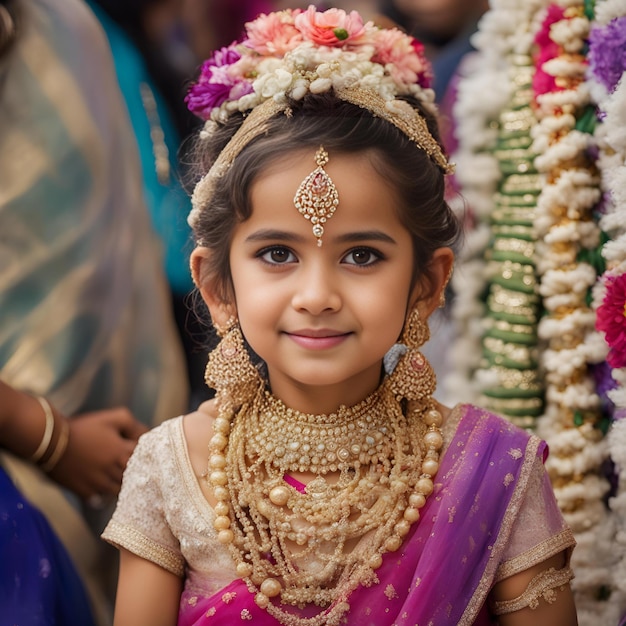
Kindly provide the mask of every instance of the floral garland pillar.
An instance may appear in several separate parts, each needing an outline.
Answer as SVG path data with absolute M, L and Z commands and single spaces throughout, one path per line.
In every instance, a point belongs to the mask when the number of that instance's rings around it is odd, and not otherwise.
M 459 88 L 460 100 L 455 110 L 461 152 L 455 158 L 463 193 L 478 218 L 470 239 L 472 276 L 484 278 L 483 289 L 472 283 L 473 303 L 466 293 L 457 299 L 460 340 L 452 351 L 461 350 L 468 381 L 457 388 L 485 392 L 499 380 L 498 362 L 487 351 L 473 367 L 467 355 L 481 354 L 480 345 L 486 327 L 488 340 L 495 315 L 483 315 L 480 326 L 469 319 L 486 305 L 480 296 L 505 280 L 503 265 L 489 267 L 502 225 L 503 205 L 492 181 L 507 185 L 506 159 L 494 148 L 501 134 L 493 138 L 494 120 L 502 119 L 510 105 L 512 92 L 495 115 L 492 100 L 482 97 L 488 83 L 500 86 L 509 79 L 515 52 L 534 55 L 532 151 L 537 155 L 532 163 L 542 179 L 533 222 L 534 257 L 543 314 L 538 324 L 539 367 L 545 383 L 545 408 L 537 423 L 537 432 L 547 440 L 551 450 L 547 465 L 560 506 L 578 541 L 572 563 L 576 577 L 573 582 L 580 626 L 616 625 L 626 613 L 626 294 L 626 56 L 626 0 L 597 0 L 584 3 L 580 0 L 491 0 L 491 7 L 482 20 L 474 41 L 481 57 L 475 64 L 474 74 L 463 79 Z M 596 321 L 614 355 L 624 359 L 612 362 L 608 386 L 598 379 L 598 372 L 606 371 L 607 344 L 595 329 Z M 609 460 L 615 463 L 620 480 L 616 493 L 611 493 Z M 615 406 L 613 426 L 606 436 L 608 402 Z M 599 280 L 603 267 L 598 253 L 600 246 L 609 271 Z M 490 152 L 499 171 L 496 178 L 485 153 Z M 476 259 L 484 251 L 482 275 Z M 456 289 L 467 292 L 465 283 L 458 281 Z M 456 275 L 463 278 L 463 258 Z M 515 349 L 499 344 L 500 353 Z M 506 405 L 491 407 L 507 414 Z M 596 117 L 595 102 L 599 105 L 600 125 Z M 598 32 L 589 31 L 593 19 Z M 487 112 L 476 111 L 478 101 Z
M 593 136 L 585 129 L 586 121 L 595 119 L 585 76 L 587 68 L 585 49 L 590 23 L 583 3 L 563 0 L 549 6 L 537 38 L 535 88 L 538 124 L 533 129 L 536 168 L 545 175 L 546 183 L 538 201 L 536 227 L 538 263 L 545 314 L 539 325 L 539 335 L 546 347 L 541 354 L 546 383 L 546 408 L 538 426 L 539 433 L 548 441 L 551 453 L 547 463 L 559 505 L 576 536 L 579 545 L 572 562 L 577 577 L 573 584 L 581 623 L 611 623 L 599 617 L 612 609 L 602 601 L 612 586 L 611 573 L 603 566 L 610 554 L 610 544 L 599 544 L 598 537 L 611 537 L 611 522 L 603 500 L 610 486 L 600 470 L 608 455 L 601 426 L 601 406 L 589 365 L 603 359 L 594 327 L 595 315 L 590 305 L 589 294 L 597 278 L 595 266 L 581 259 L 587 251 L 597 249 L 600 239 L 593 211 L 600 198 L 599 179 L 593 157 Z

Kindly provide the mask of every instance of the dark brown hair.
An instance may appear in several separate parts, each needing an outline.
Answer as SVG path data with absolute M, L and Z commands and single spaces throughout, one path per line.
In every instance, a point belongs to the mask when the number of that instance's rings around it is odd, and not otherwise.
M 213 252 L 210 267 L 203 268 L 224 300 L 228 302 L 232 298 L 229 261 L 230 244 L 234 227 L 251 216 L 250 190 L 255 180 L 270 164 L 293 151 L 322 146 L 331 154 L 370 152 L 373 167 L 396 190 L 399 218 L 412 235 L 414 254 L 414 277 L 429 280 L 428 265 L 436 248 L 455 245 L 459 236 L 459 223 L 444 198 L 445 184 L 443 173 L 434 162 L 403 133 L 388 121 L 375 117 L 367 110 L 341 100 L 331 93 L 315 95 L 310 94 L 301 101 L 292 103 L 291 115 L 279 114 L 269 122 L 268 131 L 252 141 L 243 149 L 227 172 L 218 182 L 210 203 L 203 208 L 194 229 L 195 239 Z M 212 163 L 242 122 L 242 116 L 236 116 L 217 130 L 210 140 L 198 144 L 197 159 L 203 176 Z M 415 101 L 409 101 L 424 115 L 432 135 L 439 141 L 436 119 Z

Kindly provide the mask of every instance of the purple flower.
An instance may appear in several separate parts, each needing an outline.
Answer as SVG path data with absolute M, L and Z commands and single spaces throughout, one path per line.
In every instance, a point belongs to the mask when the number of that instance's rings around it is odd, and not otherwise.
M 213 54 L 203 65 L 203 71 L 206 66 L 226 66 L 231 65 L 240 59 L 241 55 L 233 46 L 233 45 L 216 50 Z
M 591 70 L 596 80 L 605 86 L 609 93 L 613 92 L 626 68 L 626 16 L 614 19 L 605 26 L 593 26 L 589 36 L 589 49 L 588 58 Z
M 220 83 L 213 83 L 207 81 L 203 82 L 199 82 L 191 87 L 185 98 L 188 108 L 192 113 L 205 120 L 209 119 L 212 110 L 220 105 L 228 99 L 232 85 Z
M 252 91 L 251 83 L 240 77 L 231 75 L 228 69 L 242 57 L 232 45 L 216 51 L 208 60 L 203 63 L 198 81 L 191 87 L 185 99 L 188 107 L 194 114 L 205 120 L 209 119 L 212 111 L 228 100 L 235 100 Z
M 602 408 L 604 414 L 613 417 L 615 410 L 615 405 L 609 396 L 609 392 L 617 387 L 617 383 L 612 377 L 612 367 L 605 361 L 596 364 L 590 365 L 590 371 L 594 379 L 596 392 L 599 396 Z

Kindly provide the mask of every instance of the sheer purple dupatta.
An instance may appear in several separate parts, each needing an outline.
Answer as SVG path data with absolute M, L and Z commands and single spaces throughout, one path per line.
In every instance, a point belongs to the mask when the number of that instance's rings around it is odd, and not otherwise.
M 352 626 L 412 626 L 416 624 L 434 626 L 489 624 L 484 604 L 524 495 L 533 464 L 538 455 L 545 455 L 545 443 L 486 411 L 468 405 L 461 408 L 463 414 L 455 435 L 442 460 L 434 493 L 428 498 L 420 519 L 399 551 L 386 554 L 382 566 L 377 572 L 380 582 L 369 588 L 359 587 L 348 598 L 350 608 L 346 623 Z M 238 623 L 250 620 L 255 624 L 272 625 L 279 623 L 264 610 L 257 607 L 253 596 L 241 580 L 236 580 L 210 597 L 201 597 L 186 589 L 181 599 L 179 626 L 196 626 Z M 310 617 L 320 612 L 318 607 L 307 607 L 300 615 Z

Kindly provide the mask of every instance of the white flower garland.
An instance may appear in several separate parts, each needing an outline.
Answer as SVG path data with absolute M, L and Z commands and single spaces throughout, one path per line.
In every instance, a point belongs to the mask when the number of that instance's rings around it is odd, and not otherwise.
M 601 476 L 602 466 L 608 456 L 607 443 L 594 425 L 599 417 L 600 402 L 587 364 L 603 361 L 606 351 L 595 330 L 595 314 L 586 301 L 587 292 L 596 282 L 596 271 L 591 265 L 577 260 L 581 249 L 594 249 L 599 244 L 599 229 L 592 219 L 591 210 L 600 198 L 599 180 L 591 171 L 578 165 L 582 157 L 593 143 L 593 137 L 574 128 L 575 113 L 590 102 L 589 88 L 583 81 L 586 65 L 582 54 L 590 23 L 583 14 L 581 2 L 558 2 L 567 9 L 564 19 L 552 24 L 549 37 L 563 48 L 563 54 L 544 63 L 541 70 L 569 88 L 538 95 L 538 124 L 533 128 L 534 148 L 540 155 L 534 162 L 538 170 L 546 174 L 547 183 L 537 202 L 538 271 L 541 276 L 540 290 L 546 314 L 539 325 L 539 334 L 546 346 L 541 356 L 546 378 L 546 410 L 538 425 L 538 433 L 547 440 L 551 452 L 546 465 L 552 478 L 557 500 L 578 541 L 572 562 L 576 575 L 573 584 L 581 626 L 614 623 L 619 611 L 615 604 L 597 599 L 599 588 L 613 589 L 613 575 L 606 565 L 611 556 L 612 521 L 602 501 L 609 489 L 608 481 Z M 592 423 L 575 424 L 574 416 L 580 414 Z
M 548 181 L 538 199 L 536 229 L 540 291 L 547 314 L 538 327 L 545 346 L 541 356 L 546 375 L 546 408 L 538 429 L 551 448 L 548 466 L 560 506 L 579 543 L 572 558 L 576 577 L 573 584 L 581 626 L 617 623 L 624 609 L 626 586 L 626 455 L 626 419 L 603 438 L 593 423 L 601 404 L 587 365 L 603 361 L 608 350 L 602 336 L 595 331 L 595 311 L 585 301 L 591 287 L 597 304 L 602 299 L 594 267 L 577 261 L 580 250 L 598 248 L 600 232 L 591 215 L 591 208 L 598 202 L 601 191 L 610 192 L 612 203 L 600 225 L 612 238 L 601 250 L 613 271 L 626 272 L 626 79 L 611 96 L 597 97 L 598 85 L 582 81 L 587 66 L 582 56 L 590 26 L 580 0 L 559 0 L 558 5 L 566 9 L 566 18 L 552 25 L 549 36 L 564 49 L 564 55 L 546 62 L 541 69 L 571 87 L 539 96 L 533 148 L 540 154 L 534 164 Z M 499 117 L 493 106 L 503 107 L 510 92 L 506 63 L 510 51 L 528 53 L 549 2 L 495 0 L 482 21 L 475 42 L 480 54 L 479 68 L 461 81 L 455 115 L 458 122 L 459 151 L 454 157 L 463 194 L 476 214 L 477 227 L 470 237 L 456 274 L 457 295 L 453 313 L 462 337 L 453 348 L 459 366 L 447 381 L 467 397 L 476 397 L 480 386 L 493 384 L 498 374 L 485 369 L 476 373 L 485 321 L 474 316 L 484 315 L 484 306 L 478 299 L 490 277 L 481 256 L 490 238 L 487 224 L 493 205 L 493 192 L 500 175 L 495 158 L 485 153 L 496 141 L 488 122 Z M 593 99 L 606 115 L 594 138 L 575 129 L 576 113 Z M 610 451 L 619 469 L 622 489 L 611 502 L 612 515 L 603 502 L 610 486 L 601 471 Z M 597 21 L 605 23 L 626 13 L 626 0 L 597 0 Z M 602 180 L 590 169 L 573 164 L 596 142 L 602 147 L 598 163 Z M 626 408 L 626 369 L 613 372 L 620 385 L 610 396 L 617 405 Z M 500 88 L 485 110 L 482 94 L 497 83 Z M 587 412 L 588 422 L 576 427 L 572 416 Z M 597 595 L 600 588 L 612 593 L 608 602 Z M 616 550 L 615 519 L 620 518 L 620 533 Z

